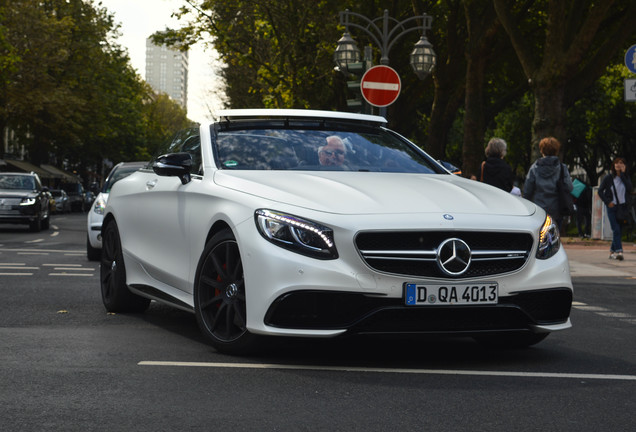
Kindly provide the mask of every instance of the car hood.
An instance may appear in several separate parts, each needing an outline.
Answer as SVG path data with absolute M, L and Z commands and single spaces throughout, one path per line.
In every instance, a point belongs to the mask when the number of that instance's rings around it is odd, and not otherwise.
M 0 197 L 3 198 L 15 198 L 32 197 L 36 197 L 38 192 L 34 192 L 30 190 L 11 190 L 3 189 L 1 190 L 0 191 Z
M 323 212 L 343 214 L 432 213 L 462 213 L 528 216 L 536 212 L 536 206 L 530 202 L 485 184 L 452 175 L 382 173 L 364 172 L 309 172 L 287 171 L 222 171 L 215 172 L 214 180 L 217 185 L 270 200 Z

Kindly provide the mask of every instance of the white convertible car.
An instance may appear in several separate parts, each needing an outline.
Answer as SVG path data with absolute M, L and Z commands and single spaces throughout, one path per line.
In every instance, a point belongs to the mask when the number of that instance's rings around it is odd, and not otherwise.
M 533 203 L 482 183 L 455 176 L 408 140 L 385 128 L 383 117 L 335 112 L 295 110 L 227 110 L 219 113 L 218 121 L 180 133 L 151 165 L 118 182 L 111 191 L 102 226 L 101 290 L 105 309 L 115 312 L 141 312 L 154 300 L 195 313 L 202 331 L 217 350 L 237 354 L 252 351 L 268 340 L 265 336 L 328 337 L 362 334 L 441 334 L 471 336 L 484 343 L 520 347 L 538 343 L 551 332 L 571 327 L 572 286 L 567 257 L 552 219 Z

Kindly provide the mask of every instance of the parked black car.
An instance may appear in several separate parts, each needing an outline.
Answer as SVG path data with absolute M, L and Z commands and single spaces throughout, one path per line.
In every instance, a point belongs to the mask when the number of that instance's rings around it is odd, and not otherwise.
M 48 229 L 50 221 L 50 195 L 47 188 L 43 187 L 37 174 L 33 173 L 0 173 L 0 223 L 29 224 L 31 231 L 37 232 L 43 229 Z

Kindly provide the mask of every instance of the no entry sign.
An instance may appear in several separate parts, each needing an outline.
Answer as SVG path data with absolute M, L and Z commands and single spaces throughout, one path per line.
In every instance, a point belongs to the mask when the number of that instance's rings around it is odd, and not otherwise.
M 401 88 L 401 82 L 399 76 L 395 70 L 388 66 L 380 65 L 373 67 L 366 71 L 361 80 L 361 93 L 365 100 L 371 105 L 377 107 L 384 107 L 393 103 L 399 95 Z

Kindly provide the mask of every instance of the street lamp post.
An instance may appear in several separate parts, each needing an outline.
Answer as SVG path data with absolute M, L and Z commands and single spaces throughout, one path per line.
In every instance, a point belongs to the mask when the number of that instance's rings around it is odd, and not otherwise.
M 360 52 L 355 41 L 349 33 L 349 27 L 361 30 L 367 34 L 380 50 L 380 64 L 389 65 L 389 52 L 396 42 L 405 34 L 415 31 L 421 31 L 421 36 L 410 55 L 410 64 L 419 79 L 424 79 L 432 70 L 436 62 L 436 56 L 430 43 L 427 39 L 425 32 L 431 28 L 432 17 L 425 14 L 408 18 L 402 21 L 389 17 L 388 10 L 384 10 L 383 16 L 372 20 L 360 14 L 347 10 L 339 12 L 340 24 L 346 28 L 343 36 L 338 42 L 334 55 L 334 60 L 336 64 L 336 69 L 345 74 L 349 73 L 349 65 L 360 62 Z M 386 108 L 380 110 L 385 112 Z

